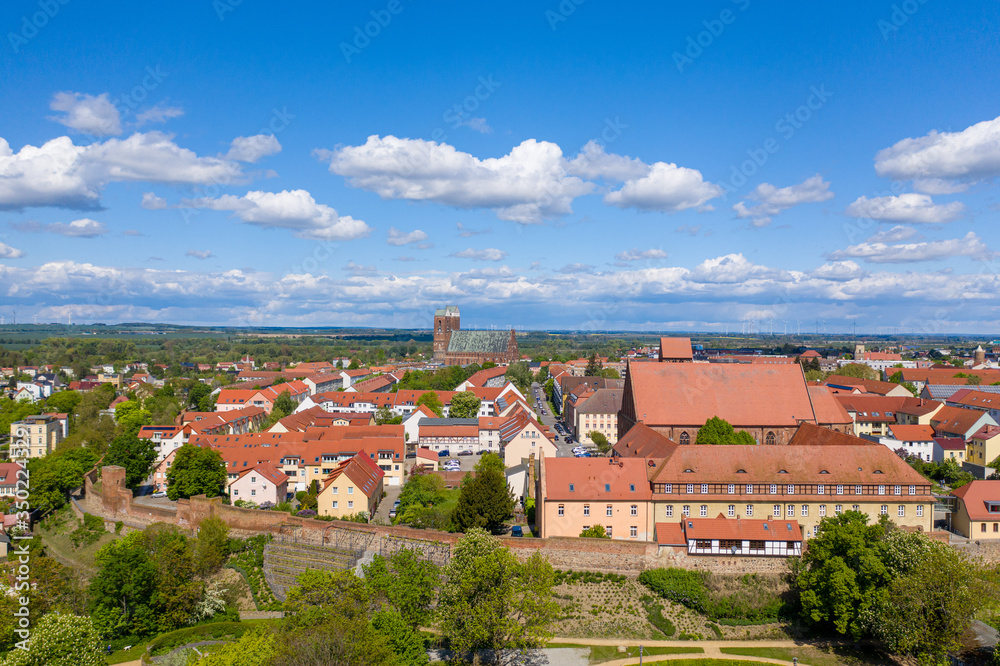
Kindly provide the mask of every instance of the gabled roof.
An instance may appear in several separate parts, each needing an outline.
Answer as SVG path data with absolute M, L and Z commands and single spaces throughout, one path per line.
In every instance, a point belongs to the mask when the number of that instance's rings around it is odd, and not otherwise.
M 970 439 L 988 440 L 998 436 L 1000 436 L 1000 426 L 984 425 L 971 436 Z
M 934 440 L 934 429 L 929 425 L 910 425 L 894 424 L 889 426 L 889 429 L 895 439 L 905 442 L 919 441 L 920 442 L 928 442 Z
M 808 391 L 816 418 L 816 422 L 821 425 L 840 425 L 852 423 L 852 419 L 843 406 L 825 386 L 808 386 Z
M 660 459 L 669 456 L 678 445 L 665 436 L 642 423 L 637 423 L 621 438 L 617 442 L 613 447 L 615 455 L 623 457 L 652 458 Z
M 825 385 L 839 387 L 863 387 L 867 393 L 881 395 L 887 395 L 891 392 L 900 388 L 900 385 L 892 382 L 886 382 L 875 380 L 863 379 L 838 375 L 830 375 L 824 382 Z
M 983 410 L 1000 409 L 1000 394 L 970 389 L 961 389 L 953 394 L 948 400 L 948 402 L 964 406 Z
M 1000 381 L 1000 369 L 992 369 L 976 370 L 954 367 L 956 368 L 944 368 L 902 369 L 903 380 L 909 382 L 918 382 L 936 384 L 943 384 L 964 385 L 968 384 L 967 377 L 956 377 L 955 375 L 960 373 L 969 376 L 975 376 L 980 378 L 982 384 L 991 384 Z
M 577 413 L 612 414 L 617 414 L 621 407 L 624 389 L 599 389 L 594 391 L 580 404 L 576 407 Z
M 659 546 L 686 546 L 686 539 L 680 522 L 660 523 L 658 522 L 654 524 L 656 541 Z
M 330 484 L 343 474 L 347 476 L 356 487 L 369 498 L 378 490 L 378 483 L 384 476 L 384 471 L 372 460 L 366 455 L 360 453 L 348 460 L 342 462 L 335 468 L 331 474 L 324 479 L 323 488 L 327 488 Z
M 236 404 L 241 405 L 249 401 L 258 391 L 251 389 L 229 389 L 223 388 L 219 393 L 216 400 L 216 405 L 232 405 Z
M 808 423 L 803 423 L 798 428 L 787 446 L 879 446 L 875 442 L 849 434 L 842 433 L 823 427 Z
M 935 428 L 935 432 L 956 433 L 964 435 L 969 434 L 979 421 L 984 418 L 992 420 L 987 412 L 976 409 L 969 409 L 945 405 L 931 418 L 931 423 Z
M 796 364 L 760 365 L 748 364 L 638 363 L 629 363 L 626 391 L 630 393 L 635 419 L 651 425 L 701 425 L 716 415 L 737 427 L 766 426 L 793 426 L 803 421 L 815 421 L 815 416 L 801 367 Z
M 497 366 L 497 367 L 480 370 L 468 378 L 467 382 L 473 386 L 484 386 L 489 380 L 506 375 L 507 368 L 504 366 Z
M 957 489 L 952 490 L 950 494 L 961 499 L 971 519 L 976 520 L 993 520 L 1000 521 L 1000 513 L 989 513 L 986 502 L 993 502 L 1000 503 L 1000 480 L 975 480 Z
M 790 520 L 761 520 L 736 518 L 731 520 L 721 514 L 714 519 L 702 518 L 683 518 L 682 525 L 687 540 L 701 539 L 706 540 L 728 540 L 801 541 L 802 537 L 798 522 L 794 519 Z
M 955 438 L 933 437 L 935 443 L 941 448 L 946 451 L 965 451 L 967 447 L 964 438 Z
M 261 462 L 252 468 L 240 472 L 239 478 L 243 478 L 245 475 L 253 472 L 258 474 L 269 481 L 278 486 L 286 482 L 289 478 L 286 474 L 279 469 L 271 462 Z
M 545 469 L 543 495 L 547 501 L 626 501 L 630 500 L 645 501 L 652 497 L 647 475 L 648 460 L 644 458 L 571 458 L 546 457 L 544 461 Z

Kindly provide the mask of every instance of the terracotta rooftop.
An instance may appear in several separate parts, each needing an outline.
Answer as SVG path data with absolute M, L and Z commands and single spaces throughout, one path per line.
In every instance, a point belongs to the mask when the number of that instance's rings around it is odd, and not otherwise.
M 801 367 L 797 364 L 783 365 L 666 363 L 629 363 L 625 402 L 632 402 L 635 420 L 651 425 L 701 425 L 714 416 L 720 417 L 737 427 L 766 426 L 793 426 L 804 420 L 815 421 L 815 416 Z
M 951 438 L 935 437 L 934 440 L 943 450 L 950 451 L 952 450 L 957 451 L 965 451 L 967 448 L 965 440 L 962 438 Z
M 552 501 L 629 501 L 646 501 L 650 499 L 651 493 L 647 475 L 648 460 L 637 458 L 571 458 L 545 457 L 544 462 L 544 481 L 543 496 Z
M 821 425 L 845 425 L 851 423 L 852 419 L 843 406 L 825 386 L 809 386 L 808 390 L 812 403 L 817 423 Z
M 680 522 L 671 522 L 669 523 L 655 523 L 654 527 L 655 531 L 655 536 L 657 544 L 661 546 L 686 546 L 686 541 L 682 527 Z
M 990 418 L 987 412 L 975 409 L 968 409 L 959 407 L 943 406 L 932 418 L 932 424 L 937 432 L 960 434 L 964 436 L 971 435 L 971 430 L 981 418 Z
M 973 434 L 970 438 L 987 440 L 1000 435 L 1000 426 L 995 426 L 985 425 Z
M 240 472 L 240 478 L 249 473 L 256 472 L 269 481 L 278 486 L 287 481 L 289 477 L 271 462 L 261 462 L 252 468 Z
M 663 458 L 669 456 L 678 445 L 660 433 L 641 423 L 637 423 L 614 445 L 613 450 L 615 455 L 623 457 L 648 458 Z
M 675 359 L 692 360 L 693 354 L 690 338 L 684 337 L 661 337 L 660 342 L 660 359 Z
M 867 393 L 882 395 L 887 395 L 892 391 L 900 388 L 899 384 L 874 380 L 856 378 L 838 375 L 831 375 L 824 380 L 824 384 L 841 387 L 846 386 L 852 386 L 863 387 Z
M 924 442 L 928 442 L 934 440 L 934 429 L 929 425 L 910 425 L 894 424 L 889 426 L 889 429 L 895 439 L 905 442 L 917 441 Z
M 617 414 L 621 407 L 623 393 L 623 389 L 598 389 L 590 394 L 582 403 L 577 405 L 577 413 L 582 414 L 586 413 L 605 414 Z
M 849 434 L 842 433 L 823 427 L 803 422 L 798 428 L 788 444 L 790 446 L 879 446 L 875 442 Z
M 742 519 L 738 516 L 734 519 L 728 519 L 721 514 L 714 519 L 702 518 L 685 518 L 682 523 L 686 539 L 727 540 L 801 541 L 802 537 L 798 522 L 794 520 L 766 520 Z
M 352 458 L 341 462 L 330 475 L 325 478 L 323 484 L 324 489 L 328 486 L 342 474 L 346 475 L 357 488 L 369 498 L 378 490 L 378 483 L 384 476 L 384 471 L 371 459 L 366 455 L 360 453 Z
M 976 520 L 989 520 L 1000 521 L 1000 511 L 994 512 L 989 511 L 988 502 L 1000 505 L 1000 480 L 975 480 L 949 493 L 962 500 L 971 519 Z

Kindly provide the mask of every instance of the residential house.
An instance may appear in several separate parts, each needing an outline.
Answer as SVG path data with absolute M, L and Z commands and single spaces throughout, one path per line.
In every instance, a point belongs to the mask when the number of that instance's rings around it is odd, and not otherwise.
M 154 492 L 159 492 L 166 491 L 168 486 L 167 473 L 173 462 L 176 456 L 177 449 L 172 449 L 160 460 L 155 465 L 153 469 L 153 480 Z
M 369 458 L 361 453 L 350 459 L 340 462 L 336 467 L 323 481 L 322 489 L 317 498 L 319 514 L 325 516 L 344 517 L 364 513 L 370 518 L 374 513 L 383 494 L 383 484 L 384 472 Z
M 10 425 L 10 440 L 12 444 L 10 458 L 17 458 L 24 457 L 31 458 L 42 457 L 54 451 L 59 443 L 63 440 L 63 427 L 58 418 L 52 415 L 32 415 Z M 19 451 L 26 455 L 18 455 Z
M 263 462 L 250 469 L 241 472 L 236 480 L 229 484 L 228 489 L 230 498 L 234 502 L 238 500 L 250 501 L 258 505 L 267 504 L 275 505 L 286 500 L 288 496 L 288 485 L 289 477 L 271 462 Z
M 949 525 L 952 530 L 971 539 L 980 540 L 993 540 L 1000 539 L 1000 480 L 975 480 L 949 493 L 955 498 L 956 508 L 948 515 Z
M 618 413 L 621 408 L 623 389 L 597 389 L 583 394 L 579 399 L 575 400 L 572 411 L 573 415 L 572 429 L 578 441 L 582 444 L 592 444 L 591 433 L 596 432 L 603 434 L 611 445 L 618 441 Z M 571 412 L 567 408 L 567 415 Z
M 945 400 L 945 405 L 983 411 L 987 411 L 994 421 L 1000 423 L 1000 394 L 996 393 L 965 388 L 962 388 L 954 393 Z
M 967 441 L 966 460 L 971 463 L 983 466 L 990 466 L 1000 455 L 1000 426 L 983 426 L 972 435 Z
M 25 484 L 29 483 L 28 473 L 25 467 L 17 463 L 7 462 L 2 462 L 0 465 L 0 496 L 7 497 L 14 497 L 18 490 L 17 484 L 19 479 Z
M 948 460 L 952 460 L 960 466 L 965 462 L 967 453 L 967 442 L 961 438 L 950 438 L 934 437 L 934 454 L 933 461 L 939 463 Z
M 932 418 L 931 423 L 937 436 L 948 437 L 957 437 L 967 440 L 984 426 L 997 426 L 998 424 L 987 411 L 957 407 L 943 406 Z
M 824 380 L 823 384 L 839 392 L 880 395 L 884 396 L 913 397 L 912 393 L 900 384 L 882 381 L 856 378 L 838 375 L 831 375 Z
M 538 459 L 546 457 L 555 457 L 557 453 L 557 448 L 548 429 L 526 413 L 521 412 L 516 415 L 508 418 L 501 423 L 499 433 L 502 446 L 502 453 L 506 467 L 512 467 L 531 457 Z
M 914 425 L 890 424 L 885 435 L 877 438 L 878 442 L 886 446 L 893 451 L 904 450 L 908 455 L 916 457 L 925 462 L 933 462 L 935 445 L 934 436 L 934 429 L 929 425 Z
M 733 521 L 720 513 L 716 518 L 683 518 L 679 523 L 679 536 L 677 523 L 655 523 L 656 540 L 661 547 L 681 544 L 689 555 L 711 555 L 751 557 L 758 556 L 785 557 L 801 555 L 803 538 L 799 523 L 794 519 L 779 519 L 761 520 L 738 517 Z

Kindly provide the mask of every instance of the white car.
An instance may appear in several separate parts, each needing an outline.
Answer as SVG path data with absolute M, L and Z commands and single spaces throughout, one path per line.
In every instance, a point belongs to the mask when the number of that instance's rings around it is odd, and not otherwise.
M 445 464 L 442 468 L 446 471 L 460 471 L 461 469 L 461 465 L 459 464 Z

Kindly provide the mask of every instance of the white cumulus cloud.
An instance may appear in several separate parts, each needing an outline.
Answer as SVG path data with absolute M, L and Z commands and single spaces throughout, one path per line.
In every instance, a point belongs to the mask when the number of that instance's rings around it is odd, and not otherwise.
M 990 250 L 982 240 L 973 232 L 969 232 L 962 238 L 903 244 L 891 244 L 876 242 L 866 242 L 851 246 L 845 249 L 833 252 L 828 256 L 832 261 L 847 258 L 860 258 L 873 263 L 910 263 L 939 260 L 957 257 L 966 257 L 978 260 L 988 260 L 997 257 L 997 253 Z
M 91 238 L 107 234 L 107 227 L 103 223 L 87 218 L 71 221 L 67 224 L 59 222 L 47 224 L 43 224 L 36 221 L 17 223 L 10 225 L 15 229 L 26 232 L 49 233 L 70 237 L 78 237 Z
M 898 196 L 887 196 L 871 198 L 861 196 L 846 209 L 846 215 L 858 218 L 866 218 L 885 222 L 908 223 L 924 223 L 935 224 L 952 222 L 960 218 L 964 211 L 964 205 L 960 202 L 953 202 L 946 204 L 934 204 L 929 194 L 905 193 Z
M 771 222 L 772 218 L 785 210 L 801 204 L 821 202 L 831 199 L 835 194 L 829 190 L 830 183 L 823 180 L 821 175 L 817 174 L 798 184 L 781 188 L 768 183 L 760 183 L 747 198 L 759 203 L 749 206 L 742 200 L 733 206 L 738 218 L 752 218 L 754 226 L 765 226 Z
M 214 257 L 213 253 L 209 250 L 198 250 L 190 249 L 185 252 L 185 256 L 192 257 L 201 260 L 205 260 Z
M 24 257 L 25 253 L 4 243 L 0 242 L 0 258 L 19 258 Z
M 105 93 L 95 96 L 83 93 L 67 92 L 60 92 L 55 94 L 49 106 L 52 110 L 62 112 L 62 115 L 48 117 L 50 119 L 78 132 L 94 136 L 120 135 L 122 131 L 120 113 Z
M 460 208 L 487 208 L 496 210 L 499 218 L 532 225 L 571 212 L 573 198 L 591 192 L 593 185 L 567 173 L 566 162 L 558 144 L 527 139 L 503 157 L 482 159 L 460 151 L 447 144 L 431 141 L 372 135 L 363 145 L 342 147 L 334 151 L 316 151 L 317 156 L 330 162 L 330 171 L 345 178 L 350 185 L 376 193 L 384 199 L 402 199 L 414 201 L 429 201 Z
M 645 250 L 641 250 L 637 248 L 632 249 L 621 252 L 615 255 L 616 264 L 621 265 L 625 265 L 632 262 L 648 260 L 658 260 L 665 259 L 669 256 L 664 250 L 655 248 Z
M 407 233 L 402 232 L 394 227 L 390 227 L 388 231 L 387 243 L 394 246 L 401 246 L 414 243 L 419 243 L 427 240 L 428 236 L 423 230 L 417 230 Z
M 569 161 L 568 168 L 570 173 L 589 179 L 601 179 L 620 182 L 641 177 L 649 173 L 650 167 L 639 159 L 607 153 L 602 144 L 592 139 L 581 150 L 579 154 Z
M 183 206 L 233 212 L 242 222 L 266 228 L 283 228 L 293 230 L 296 236 L 301 238 L 338 241 L 352 240 L 370 235 L 371 227 L 364 222 L 349 216 L 341 216 L 332 207 L 317 203 L 310 193 L 304 190 L 275 192 L 251 191 L 244 196 L 226 195 L 216 198 L 203 198 L 183 201 Z
M 477 250 L 469 248 L 464 250 L 452 253 L 451 256 L 459 258 L 465 258 L 480 261 L 500 261 L 508 256 L 508 252 L 494 248 L 489 248 L 481 250 Z
M 226 155 L 226 159 L 242 162 L 255 163 L 264 157 L 280 152 L 282 148 L 276 137 L 272 135 L 261 134 L 247 137 L 238 137 L 232 140 L 230 149 Z
M 916 189 L 930 193 L 945 193 L 964 189 L 969 183 L 1000 175 L 1000 117 L 990 120 L 983 121 L 957 132 L 939 132 L 935 130 L 922 137 L 904 139 L 876 154 L 875 169 L 880 176 L 897 180 L 914 180 Z
M 647 174 L 640 177 L 627 180 L 619 190 L 608 193 L 604 198 L 605 203 L 622 208 L 634 208 L 644 211 L 674 212 L 700 206 L 723 193 L 723 189 L 714 183 L 706 182 L 698 170 L 685 167 L 680 167 L 672 163 L 658 162 L 651 165 Z
M 168 207 L 167 201 L 151 192 L 147 192 L 143 194 L 141 202 L 141 207 L 148 210 L 162 210 Z

